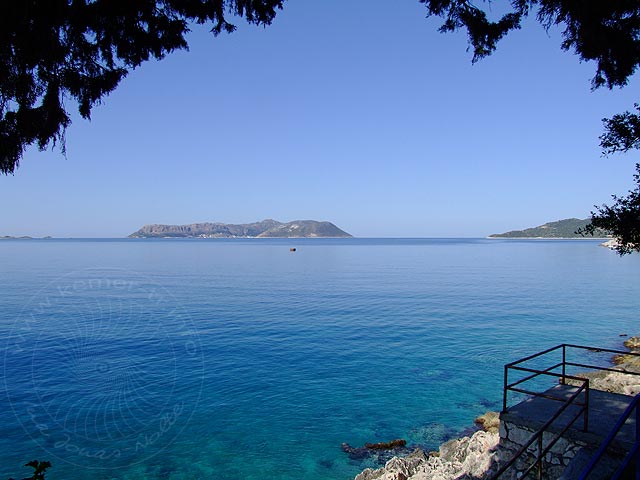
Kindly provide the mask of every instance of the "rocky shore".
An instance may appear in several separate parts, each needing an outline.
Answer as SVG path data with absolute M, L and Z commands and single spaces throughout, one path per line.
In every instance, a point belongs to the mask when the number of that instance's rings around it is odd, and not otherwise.
M 509 459 L 510 453 L 500 446 L 499 423 L 499 415 L 495 412 L 488 412 L 475 420 L 483 429 L 470 436 L 452 440 L 442 444 L 437 452 L 425 452 L 417 448 L 407 456 L 393 457 L 381 468 L 376 469 L 368 468 L 356 476 L 354 480 L 465 480 L 490 478 L 501 464 Z M 590 388 L 609 392 L 633 395 L 640 393 L 640 376 L 627 375 L 623 373 L 595 371 L 579 375 L 590 379 Z M 640 372 L 640 356 L 620 355 L 611 360 L 624 371 Z M 624 343 L 631 353 L 640 353 L 640 337 L 630 337 Z
M 439 447 L 439 452 L 428 454 L 419 449 L 405 457 L 395 457 L 390 460 L 380 469 L 367 469 L 355 477 L 355 480 L 445 480 L 449 479 L 482 478 L 491 469 L 491 465 L 495 463 L 496 449 L 499 442 L 499 434 L 482 431 L 478 431 L 471 436 L 449 441 Z

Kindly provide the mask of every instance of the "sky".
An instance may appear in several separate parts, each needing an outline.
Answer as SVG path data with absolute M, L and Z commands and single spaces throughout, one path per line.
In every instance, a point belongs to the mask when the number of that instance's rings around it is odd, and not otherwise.
M 149 223 L 182 224 L 201 222 L 247 223 L 268 218 L 284 221 L 301 219 L 328 220 L 357 237 L 479 237 L 571 217 L 587 218 L 594 205 L 611 201 L 611 194 L 625 194 L 633 185 L 635 154 L 602 158 L 597 138 L 603 132 L 601 119 L 633 107 L 636 78 L 624 89 L 590 91 L 595 64 L 581 62 L 573 53 L 560 50 L 560 30 L 546 31 L 533 20 L 502 40 L 495 54 L 473 65 L 465 33 L 439 34 L 439 19 L 427 19 L 425 8 L 416 0 L 289 0 L 270 26 L 263 28 L 237 22 L 238 31 L 214 37 L 206 28 L 195 28 L 189 38 L 190 52 L 176 52 L 161 61 L 151 61 L 136 69 L 93 111 L 90 123 L 75 114 L 68 130 L 66 159 L 57 148 L 43 152 L 30 147 L 14 176 L 0 176 L 1 235 L 72 237 L 123 237 Z

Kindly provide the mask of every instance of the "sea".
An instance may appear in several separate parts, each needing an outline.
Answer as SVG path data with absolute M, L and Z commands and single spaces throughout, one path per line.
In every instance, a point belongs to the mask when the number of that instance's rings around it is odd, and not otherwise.
M 0 240 L 0 331 L 3 375 L 0 399 L 0 479 L 29 477 L 26 461 L 50 461 L 49 480 L 166 479 L 220 479 L 347 480 L 381 460 L 373 457 L 353 458 L 342 450 L 343 442 L 355 447 L 399 438 L 428 450 L 473 428 L 474 417 L 502 406 L 503 364 L 561 343 L 620 349 L 625 335 L 640 334 L 640 255 L 619 256 L 594 240 L 514 240 L 466 239 L 100 239 Z M 610 353 L 599 359 L 608 365 Z

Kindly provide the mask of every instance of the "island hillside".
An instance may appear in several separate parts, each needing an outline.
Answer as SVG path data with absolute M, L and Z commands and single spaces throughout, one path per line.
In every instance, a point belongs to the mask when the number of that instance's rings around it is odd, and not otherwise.
M 38 239 L 38 237 L 26 236 L 20 236 L 2 235 L 4 236 L 0 236 L 0 240 L 29 240 Z M 54 237 L 49 236 L 46 236 L 39 238 L 45 240 L 51 239 Z
M 579 229 L 583 229 L 590 221 L 589 219 L 570 218 L 547 223 L 536 227 L 520 230 L 516 230 L 498 234 L 489 235 L 489 238 L 591 238 L 587 235 L 584 236 L 576 233 Z M 594 238 L 606 238 L 611 236 L 605 231 L 597 228 L 594 234 Z
M 321 238 L 337 237 L 342 238 L 353 237 L 330 222 L 309 220 L 297 220 L 285 223 L 270 219 L 262 221 L 248 224 L 199 223 L 184 225 L 162 225 L 158 224 L 146 225 L 130 235 L 129 238 Z

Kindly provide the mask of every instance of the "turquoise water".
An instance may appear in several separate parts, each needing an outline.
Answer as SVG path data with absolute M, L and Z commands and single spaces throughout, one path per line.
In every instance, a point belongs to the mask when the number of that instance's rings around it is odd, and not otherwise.
M 640 333 L 640 255 L 621 257 L 591 241 L 510 241 L 475 239 L 254 240 L 66 240 L 0 241 L 0 332 L 3 339 L 4 393 L 0 399 L 0 479 L 27 473 L 20 465 L 34 458 L 53 462 L 50 479 L 349 479 L 372 462 L 351 460 L 339 448 L 343 441 L 355 446 L 399 437 L 429 449 L 468 428 L 477 414 L 500 407 L 503 363 L 562 342 L 618 347 L 621 333 Z

